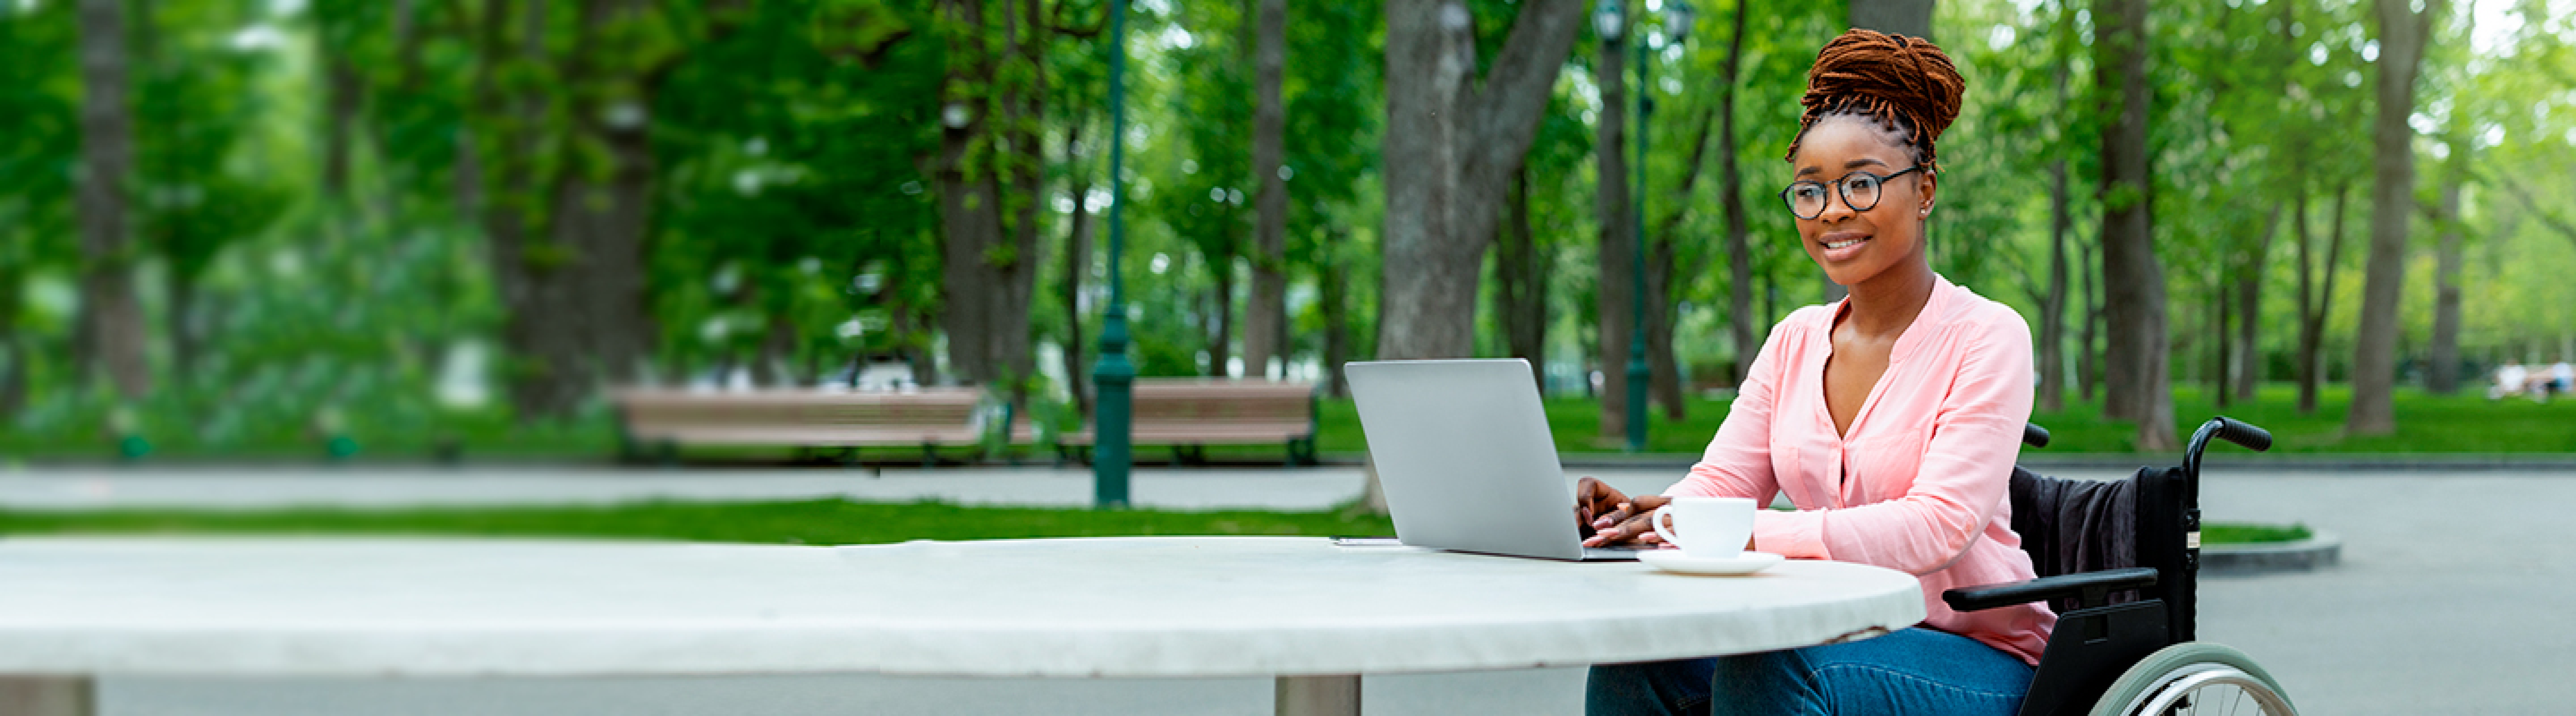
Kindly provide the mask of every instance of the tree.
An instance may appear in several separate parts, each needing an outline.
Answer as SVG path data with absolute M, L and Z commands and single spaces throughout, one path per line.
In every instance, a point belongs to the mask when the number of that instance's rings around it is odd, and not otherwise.
M 2432 218 L 2441 231 L 2436 251 L 2435 306 L 2430 345 L 2427 352 L 2426 389 L 2434 394 L 2450 394 L 2458 390 L 2460 361 L 2459 348 L 2462 292 L 2460 277 L 2464 261 L 2462 246 L 2463 225 L 2460 220 L 2462 187 L 2466 181 L 2469 150 L 2465 143 L 2453 141 L 2440 192 L 2439 203 Z
M 0 115 L 11 118 L 13 130 L 0 135 L 0 351 L 5 351 L 5 369 L 0 369 L 0 415 L 18 415 L 30 396 L 39 362 L 52 364 L 63 351 L 52 347 L 52 337 L 27 315 L 27 284 L 37 274 L 73 264 L 80 253 L 74 172 L 63 171 L 82 160 L 80 22 L 71 3 L 52 3 L 0 16 Z M 86 362 L 88 356 L 76 353 L 74 360 Z
M 1519 5 L 1507 39 L 1478 83 L 1472 17 L 1461 0 L 1392 0 L 1386 4 L 1387 127 L 1382 142 L 1387 207 L 1383 231 L 1382 306 L 1390 306 L 1380 327 L 1379 356 L 1391 359 L 1462 357 L 1472 353 L 1477 289 L 1485 253 L 1510 177 L 1530 145 L 1556 77 L 1576 37 L 1585 5 L 1571 0 L 1530 0 Z
M 144 357 L 146 326 L 133 281 L 137 256 L 128 222 L 128 188 L 133 166 L 132 108 L 128 99 L 129 73 L 126 12 L 124 0 L 81 0 L 78 6 L 83 94 L 80 116 L 82 154 L 78 201 L 83 269 L 80 286 L 81 311 L 75 333 L 75 349 L 85 369 L 106 377 L 123 397 L 138 398 L 149 389 L 149 368 Z
M 565 9 L 550 0 L 490 0 L 477 19 L 472 46 L 475 63 L 467 130 L 476 142 L 469 179 L 507 316 L 502 338 L 512 353 L 509 392 L 524 417 L 561 416 L 586 398 L 595 384 L 623 378 L 642 361 L 656 331 L 647 310 L 645 238 L 653 227 L 652 204 L 659 166 L 651 148 L 656 97 L 689 48 L 707 43 L 745 17 L 745 8 L 731 2 L 681 10 L 647 0 L 582 0 Z
M 1037 0 L 1006 0 L 993 7 L 984 0 L 942 0 L 938 28 L 947 46 L 947 69 L 941 91 L 943 132 L 932 175 L 939 202 L 944 239 L 941 323 L 948 340 L 949 364 L 964 380 L 989 385 L 1028 379 L 1034 369 L 1029 330 L 1034 284 L 1040 266 L 1038 206 L 1044 165 L 1039 131 L 1045 82 L 1043 46 L 1053 33 Z
M 2293 227 L 2299 241 L 2296 252 L 2298 304 L 2300 318 L 2297 354 L 2294 361 L 2298 370 L 2298 394 L 2296 409 L 2302 415 L 2313 414 L 2316 409 L 2323 370 L 2321 355 L 2326 318 L 2330 315 L 2335 283 L 2344 245 L 2344 220 L 2349 186 L 2339 181 L 2334 190 L 2326 249 L 2322 265 L 2313 264 L 2308 199 L 2303 191 L 2293 199 Z
M 1274 358 L 1285 368 L 1288 361 L 1285 301 L 1286 281 L 1285 244 L 1289 200 L 1282 160 L 1285 115 L 1283 81 L 1286 46 L 1286 0 L 1258 0 L 1255 58 L 1255 101 L 1252 170 L 1258 188 L 1255 192 L 1255 239 L 1251 258 L 1253 285 L 1245 316 L 1245 366 L 1248 376 L 1267 377 Z
M 2395 350 L 2409 223 L 2415 213 L 2412 130 L 2408 123 L 2416 95 L 2416 82 L 2433 18 L 2439 16 L 2445 0 L 2422 0 L 2423 10 L 2410 10 L 2407 0 L 2375 0 L 2382 49 L 2376 86 L 2377 110 L 2374 116 L 2374 161 L 2371 236 L 2359 326 L 2356 333 L 2352 402 L 2344 430 L 2351 435 L 2383 435 L 2395 432 L 2392 392 L 2396 373 Z
M 1687 416 L 1673 337 L 1679 312 L 1676 278 L 1696 277 L 1702 273 L 1699 260 L 1685 267 L 1681 256 L 1682 224 L 1689 216 L 1715 125 L 1717 107 L 1709 107 L 1700 112 L 1685 142 L 1689 147 L 1680 178 L 1670 195 L 1669 208 L 1648 238 L 1649 250 L 1646 292 L 1647 300 L 1647 346 L 1650 369 L 1650 399 L 1663 405 L 1667 418 L 1678 422 Z
M 1496 242 L 1494 312 L 1502 324 L 1508 355 L 1523 359 L 1533 367 L 1533 378 L 1543 395 L 1545 390 L 1545 342 L 1548 319 L 1547 302 L 1548 265 L 1531 218 L 1532 199 L 1529 166 L 1515 173 L 1506 208 L 1507 216 L 1500 226 Z
M 1601 101 L 1595 125 L 1595 216 L 1598 235 L 1595 263 L 1595 321 L 1599 371 L 1604 380 L 1598 399 L 1601 411 L 1599 430 L 1604 438 L 1616 438 L 1626 435 L 1627 371 L 1635 302 L 1640 288 L 1635 281 L 1636 232 L 1632 230 L 1630 151 L 1625 149 L 1630 122 L 1626 116 L 1633 105 L 1627 89 L 1626 38 L 1634 36 L 1637 23 L 1631 18 L 1619 41 L 1605 38 L 1597 43 L 1594 78 Z
M 1936 0 L 1850 0 L 1849 9 L 1851 27 L 1877 30 L 1883 32 L 1927 39 L 1931 38 L 1933 12 Z
M 2106 416 L 2137 421 L 2139 430 L 2134 447 L 2147 452 L 2178 449 L 2170 394 L 2165 285 L 2154 244 L 2151 191 L 2154 182 L 2148 137 L 2152 105 L 2151 79 L 2147 73 L 2148 9 L 2145 0 L 2098 0 L 2094 11 L 2096 84 L 2104 94 L 2102 112 L 2110 121 L 2103 127 L 2101 199 L 2103 214 L 2100 234 L 2108 342 L 2105 350 Z
M 2063 410 L 2067 378 L 2064 317 L 2069 297 L 2068 236 L 2073 227 L 2068 162 L 2061 149 L 2050 161 L 2050 230 L 2047 288 L 2040 313 L 2038 352 L 2038 375 L 2035 388 L 2037 409 L 2053 412 Z M 2072 115 L 2068 87 L 2073 57 L 2069 54 L 2059 60 L 2054 71 L 2054 96 L 2057 106 Z
M 1740 381 L 1748 372 L 1751 361 L 1761 345 L 1768 317 L 1755 314 L 1753 300 L 1753 258 L 1750 243 L 1750 220 L 1744 200 L 1745 183 L 1741 171 L 1737 106 L 1743 78 L 1744 40 L 1752 0 L 1738 0 L 1731 14 L 1727 48 L 1716 83 L 1719 91 L 1717 140 L 1720 166 L 1718 188 L 1728 269 L 1728 303 L 1729 334 L 1733 345 L 1731 376 Z

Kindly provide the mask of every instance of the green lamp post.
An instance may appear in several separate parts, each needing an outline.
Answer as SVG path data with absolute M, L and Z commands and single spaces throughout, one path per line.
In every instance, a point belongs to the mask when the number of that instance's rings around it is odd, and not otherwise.
M 1122 274 L 1124 186 L 1122 173 L 1124 126 L 1123 85 L 1125 0 L 1111 0 L 1108 42 L 1111 48 L 1108 81 L 1110 115 L 1108 180 L 1111 195 L 1108 216 L 1107 272 L 1110 290 L 1104 314 L 1096 361 L 1092 373 L 1097 399 L 1094 406 L 1095 452 L 1093 464 L 1096 508 L 1122 508 L 1128 505 L 1131 462 L 1131 400 L 1135 369 L 1127 354 L 1128 333 Z

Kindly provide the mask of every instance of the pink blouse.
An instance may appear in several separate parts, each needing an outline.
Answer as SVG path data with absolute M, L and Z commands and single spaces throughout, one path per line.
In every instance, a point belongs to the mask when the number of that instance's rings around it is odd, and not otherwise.
M 2033 401 L 2033 353 L 2026 322 L 2012 309 L 1937 277 L 1930 301 L 1894 345 L 1887 368 L 1842 437 L 1838 438 L 1825 402 L 1824 371 L 1840 303 L 1802 308 L 1779 323 L 1755 359 L 1725 420 L 1696 467 L 1666 495 L 1749 497 L 1766 501 L 1781 491 L 1799 508 L 1794 512 L 1763 510 L 1757 517 L 1754 548 L 1795 558 L 1840 560 L 1898 569 L 1920 577 L 1930 628 L 1971 637 L 2036 664 L 2057 617 L 2042 603 L 1967 613 L 1953 612 L 1938 596 L 1946 589 L 2031 579 L 2035 573 L 2011 526 L 2007 485 Z

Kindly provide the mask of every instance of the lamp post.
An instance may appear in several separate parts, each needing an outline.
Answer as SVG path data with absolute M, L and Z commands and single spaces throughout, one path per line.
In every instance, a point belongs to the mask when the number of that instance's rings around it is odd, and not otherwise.
M 1632 330 L 1626 374 L 1626 450 L 1637 453 L 1645 448 L 1649 418 L 1648 399 L 1651 370 L 1647 360 L 1645 304 L 1647 291 L 1644 219 L 1644 204 L 1649 120 L 1654 108 L 1650 67 L 1651 57 L 1666 46 L 1666 31 L 1670 32 L 1669 43 L 1679 45 L 1687 36 L 1695 19 L 1694 8 L 1682 0 L 1647 0 L 1648 11 L 1662 13 L 1664 30 L 1652 33 L 1636 45 L 1637 111 L 1631 233 L 1633 253 Z M 1607 41 L 1618 42 L 1626 25 L 1623 9 L 1616 0 L 1601 0 L 1594 14 L 1595 30 Z
M 1108 93 L 1111 114 L 1108 173 L 1111 199 L 1107 219 L 1108 227 L 1107 271 L 1110 290 L 1103 318 L 1097 358 L 1092 373 L 1097 398 L 1094 409 L 1095 447 L 1095 507 L 1122 508 L 1129 504 L 1129 482 L 1131 463 L 1131 391 L 1136 370 L 1127 355 L 1128 333 L 1122 274 L 1124 185 L 1122 173 L 1124 126 L 1123 87 L 1125 0 L 1112 0 L 1110 8 Z

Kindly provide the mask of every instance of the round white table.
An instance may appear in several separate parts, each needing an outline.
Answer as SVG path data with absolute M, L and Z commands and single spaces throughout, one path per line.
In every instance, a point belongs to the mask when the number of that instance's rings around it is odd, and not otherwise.
M 1790 561 L 1752 577 L 1694 577 L 1660 573 L 1638 563 L 1572 563 L 1385 547 L 1341 547 L 1317 538 L 1178 537 L 914 543 L 839 547 L 482 540 L 0 539 L 0 685 L 0 714 L 88 714 L 92 675 L 574 676 L 862 672 L 989 677 L 1277 676 L 1280 713 L 1357 713 L 1361 674 L 1539 667 L 1755 652 L 1865 637 L 1913 625 L 1925 616 L 1917 580 L 1900 572 L 1849 563 Z

